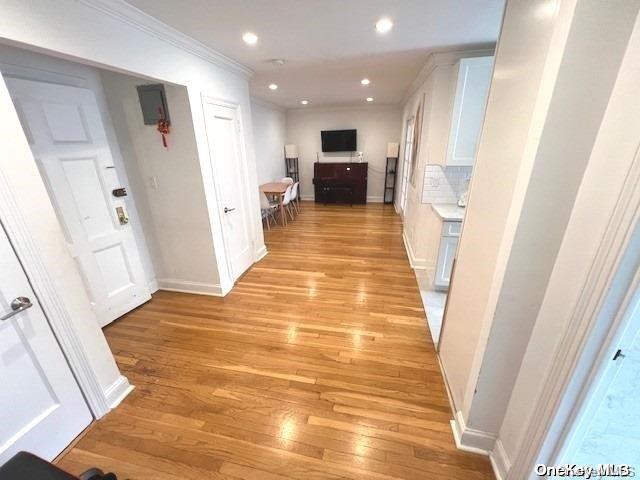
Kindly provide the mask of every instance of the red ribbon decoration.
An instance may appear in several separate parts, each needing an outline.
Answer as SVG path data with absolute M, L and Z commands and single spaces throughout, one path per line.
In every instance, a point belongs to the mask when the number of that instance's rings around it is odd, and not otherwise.
M 160 117 L 157 123 L 157 130 L 161 133 L 162 141 L 164 148 L 168 148 L 168 145 L 166 137 L 170 132 L 170 125 L 169 121 L 165 119 L 162 107 L 158 107 L 158 112 Z

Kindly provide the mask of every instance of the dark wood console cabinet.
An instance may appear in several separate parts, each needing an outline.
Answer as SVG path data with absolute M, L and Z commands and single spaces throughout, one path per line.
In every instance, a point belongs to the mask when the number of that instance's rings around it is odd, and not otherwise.
M 366 204 L 367 194 L 367 181 L 368 163 L 324 163 L 316 162 L 314 165 L 314 176 L 313 180 L 315 193 L 315 201 L 318 203 L 333 203 Z

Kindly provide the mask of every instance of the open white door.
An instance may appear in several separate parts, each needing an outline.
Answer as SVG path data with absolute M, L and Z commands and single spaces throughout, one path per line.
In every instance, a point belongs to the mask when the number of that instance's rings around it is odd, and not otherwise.
M 112 191 L 121 187 L 96 101 L 92 92 L 86 89 L 11 78 L 5 79 L 27 138 L 50 195 L 67 240 L 71 254 L 77 262 L 94 309 L 103 326 L 151 298 L 131 227 L 126 216 L 126 206 L 123 198 L 113 196 Z
M 6 461 L 18 451 L 25 450 L 47 459 L 52 459 L 64 449 L 92 420 L 92 416 L 50 327 L 2 227 L 0 226 L 0 377 L 2 384 L 0 391 L 0 465 Z
M 205 99 L 204 106 L 207 134 L 220 206 L 222 212 L 224 233 L 227 257 L 230 265 L 231 275 L 234 281 L 253 264 L 252 244 L 247 223 L 248 210 L 244 198 L 245 184 L 244 186 L 243 163 L 240 145 L 240 128 L 236 108 L 215 104 Z

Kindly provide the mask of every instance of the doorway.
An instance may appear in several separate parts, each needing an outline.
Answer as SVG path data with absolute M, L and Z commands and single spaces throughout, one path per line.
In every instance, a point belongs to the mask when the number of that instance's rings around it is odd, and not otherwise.
M 67 240 L 71 254 L 80 270 L 87 292 L 102 327 L 151 298 L 145 280 L 145 276 L 123 197 L 115 197 L 115 191 L 123 186 L 118 176 L 94 94 L 90 90 L 71 86 L 7 77 L 6 82 L 33 153 Z
M 638 475 L 640 471 L 640 291 L 635 294 L 633 302 L 625 311 L 619 334 L 614 337 L 597 375 L 588 389 L 586 398 L 572 426 L 556 463 L 594 466 L 603 465 L 630 465 Z
M 248 202 L 245 197 L 245 189 L 244 155 L 242 148 L 242 130 L 237 106 L 228 104 L 204 97 L 203 101 L 207 134 L 211 156 L 212 167 L 218 194 L 218 201 L 222 217 L 222 225 L 225 231 L 225 244 L 228 267 L 230 275 L 234 282 L 253 264 L 253 251 L 247 219 L 249 213 Z
M 400 211 L 402 216 L 404 217 L 406 212 L 406 206 L 407 200 L 409 179 L 411 160 L 413 145 L 413 128 L 414 118 L 412 117 L 406 121 L 405 131 L 404 152 L 400 196 Z

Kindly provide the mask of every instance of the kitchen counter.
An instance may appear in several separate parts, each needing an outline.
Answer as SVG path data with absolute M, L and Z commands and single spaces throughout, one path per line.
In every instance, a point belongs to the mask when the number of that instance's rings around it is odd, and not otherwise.
M 462 221 L 464 217 L 465 211 L 465 207 L 460 207 L 456 204 L 430 204 L 435 213 L 444 221 Z

